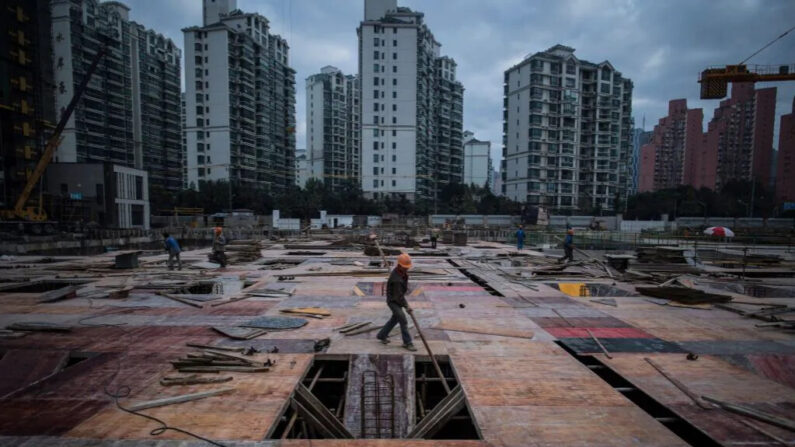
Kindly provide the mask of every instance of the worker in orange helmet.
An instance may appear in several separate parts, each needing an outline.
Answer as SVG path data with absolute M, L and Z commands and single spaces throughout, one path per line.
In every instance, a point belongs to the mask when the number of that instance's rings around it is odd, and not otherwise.
M 220 264 L 224 268 L 226 264 L 225 248 L 226 240 L 224 236 L 222 227 L 214 227 L 214 237 L 212 246 L 212 250 L 211 259 Z
M 378 333 L 377 338 L 384 344 L 388 344 L 389 340 L 388 335 L 395 325 L 399 323 L 403 342 L 403 347 L 410 351 L 417 351 L 416 347 L 413 345 L 411 336 L 408 329 L 408 324 L 406 316 L 403 311 L 404 307 L 408 313 L 414 312 L 407 302 L 405 295 L 408 287 L 408 270 L 413 266 L 409 254 L 403 253 L 397 257 L 397 264 L 390 275 L 387 284 L 387 304 L 392 313 L 391 317 Z

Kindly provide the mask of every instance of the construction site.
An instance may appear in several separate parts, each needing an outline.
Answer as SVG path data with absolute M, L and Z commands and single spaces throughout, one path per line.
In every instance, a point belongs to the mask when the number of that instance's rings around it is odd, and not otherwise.
M 227 267 L 207 261 L 209 247 L 183 250 L 180 270 L 171 270 L 162 249 L 117 251 L 93 256 L 6 256 L 0 263 L 0 414 L 0 445 L 49 446 L 297 446 L 320 445 L 559 446 L 790 445 L 795 443 L 795 321 L 791 301 L 795 295 L 795 253 L 788 246 L 672 241 L 664 245 L 638 245 L 632 250 L 575 250 L 573 262 L 561 263 L 558 244 L 531 243 L 520 250 L 506 242 L 477 240 L 465 232 L 442 231 L 438 246 L 432 249 L 425 229 L 327 231 L 227 241 Z M 412 257 L 406 298 L 414 310 L 408 325 L 419 351 L 410 353 L 395 342 L 381 345 L 375 335 L 389 317 L 385 294 L 387 275 L 401 252 Z M 575 234 L 575 247 L 588 248 L 584 232 Z

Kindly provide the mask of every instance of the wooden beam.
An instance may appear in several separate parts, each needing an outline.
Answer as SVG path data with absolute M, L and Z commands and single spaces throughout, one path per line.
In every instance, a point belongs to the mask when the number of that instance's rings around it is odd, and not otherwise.
M 727 411 L 755 419 L 784 429 L 795 432 L 795 421 L 760 411 L 753 408 L 741 405 L 728 403 L 706 396 L 701 396 L 702 399 L 714 404 Z
M 183 395 L 142 402 L 127 407 L 128 410 L 132 411 L 136 411 L 175 404 L 192 401 L 229 393 L 235 390 L 235 388 L 223 388 L 223 389 Z
M 710 409 L 710 407 L 698 398 L 698 396 L 688 388 L 681 382 L 669 374 L 658 364 L 649 358 L 645 357 L 644 360 L 648 363 L 654 368 L 664 377 L 675 386 L 679 389 L 692 400 L 696 404 L 703 409 Z

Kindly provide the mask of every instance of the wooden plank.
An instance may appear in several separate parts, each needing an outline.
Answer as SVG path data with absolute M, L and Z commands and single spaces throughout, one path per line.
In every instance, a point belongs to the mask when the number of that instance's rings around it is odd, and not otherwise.
M 204 307 L 200 304 L 178 297 L 175 296 L 171 294 L 163 292 L 157 292 L 158 295 L 162 296 L 175 301 L 188 305 L 198 308 L 202 308 Z
M 688 388 L 681 382 L 666 372 L 660 365 L 655 362 L 650 358 L 644 356 L 644 360 L 657 370 L 664 377 L 675 386 L 679 389 L 686 395 L 695 403 L 700 407 L 704 409 L 710 409 L 710 407 L 700 400 L 697 395 Z
M 599 340 L 590 330 L 590 329 L 585 328 L 587 332 L 590 336 L 596 343 L 608 359 L 612 359 L 613 358 Z
M 795 432 L 795 421 L 757 410 L 753 408 L 741 405 L 724 402 L 718 400 L 707 396 L 700 396 L 705 400 L 716 405 L 725 410 L 730 412 L 752 418 L 781 428 Z
M 433 436 L 439 430 L 454 416 L 464 407 L 465 403 L 464 395 L 460 386 L 456 386 L 456 388 L 434 407 L 417 425 L 407 437 L 413 439 L 419 439 Z
M 235 388 L 224 388 L 218 390 L 208 391 L 183 395 L 148 401 L 140 402 L 127 407 L 128 410 L 133 411 L 138 411 L 151 408 L 159 407 L 186 402 L 192 401 L 229 393 L 235 390 Z
M 334 438 L 347 439 L 353 439 L 354 437 L 347 429 L 325 406 L 322 402 L 318 399 L 302 384 L 298 384 L 296 388 L 296 392 L 293 398 L 296 402 L 301 405 L 318 420 L 327 428 L 334 433 Z
M 430 329 L 442 330 L 465 333 L 496 336 L 505 337 L 525 339 L 533 339 L 534 335 L 531 331 L 527 331 L 530 335 L 520 335 L 496 331 L 485 331 L 465 329 L 460 329 L 452 328 L 441 326 L 436 326 Z
M 72 285 L 73 286 L 68 286 L 58 289 L 46 292 L 40 295 L 38 302 L 41 303 L 49 303 L 58 301 L 69 298 L 74 298 L 77 294 L 77 290 L 81 287 Z
M 225 372 L 232 372 L 255 373 L 270 371 L 268 367 L 258 367 L 236 366 L 188 366 L 186 367 L 180 367 L 178 371 L 183 372 L 213 373 L 224 371 Z
M 351 332 L 365 327 L 371 324 L 372 323 L 368 321 L 366 322 L 356 323 L 346 328 L 339 330 L 340 333 L 347 334 Z

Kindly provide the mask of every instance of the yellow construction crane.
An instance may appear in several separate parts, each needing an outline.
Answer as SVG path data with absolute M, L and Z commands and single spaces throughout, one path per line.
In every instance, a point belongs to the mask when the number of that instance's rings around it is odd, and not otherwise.
M 740 64 L 736 65 L 729 65 L 722 67 L 712 67 L 702 71 L 699 80 L 701 87 L 700 99 L 720 99 L 726 97 L 727 93 L 727 87 L 729 82 L 763 82 L 795 80 L 795 64 L 787 65 L 749 65 Z
M 65 109 L 36 166 L 27 180 L 25 186 L 16 201 L 13 209 L 0 210 L 0 219 L 7 221 L 17 221 L 21 223 L 43 222 L 47 220 L 47 215 L 43 208 L 40 194 L 38 206 L 26 206 L 32 192 L 36 185 L 41 179 L 52 158 L 55 151 L 61 140 L 61 134 L 99 63 L 106 51 L 102 47 L 97 53 L 82 81 L 70 102 Z
M 729 82 L 763 82 L 795 80 L 795 64 L 787 65 L 746 65 L 746 62 L 794 30 L 795 26 L 793 26 L 736 65 L 730 65 L 708 68 L 701 73 L 699 80 L 701 87 L 700 99 L 721 99 L 727 96 L 727 87 Z

